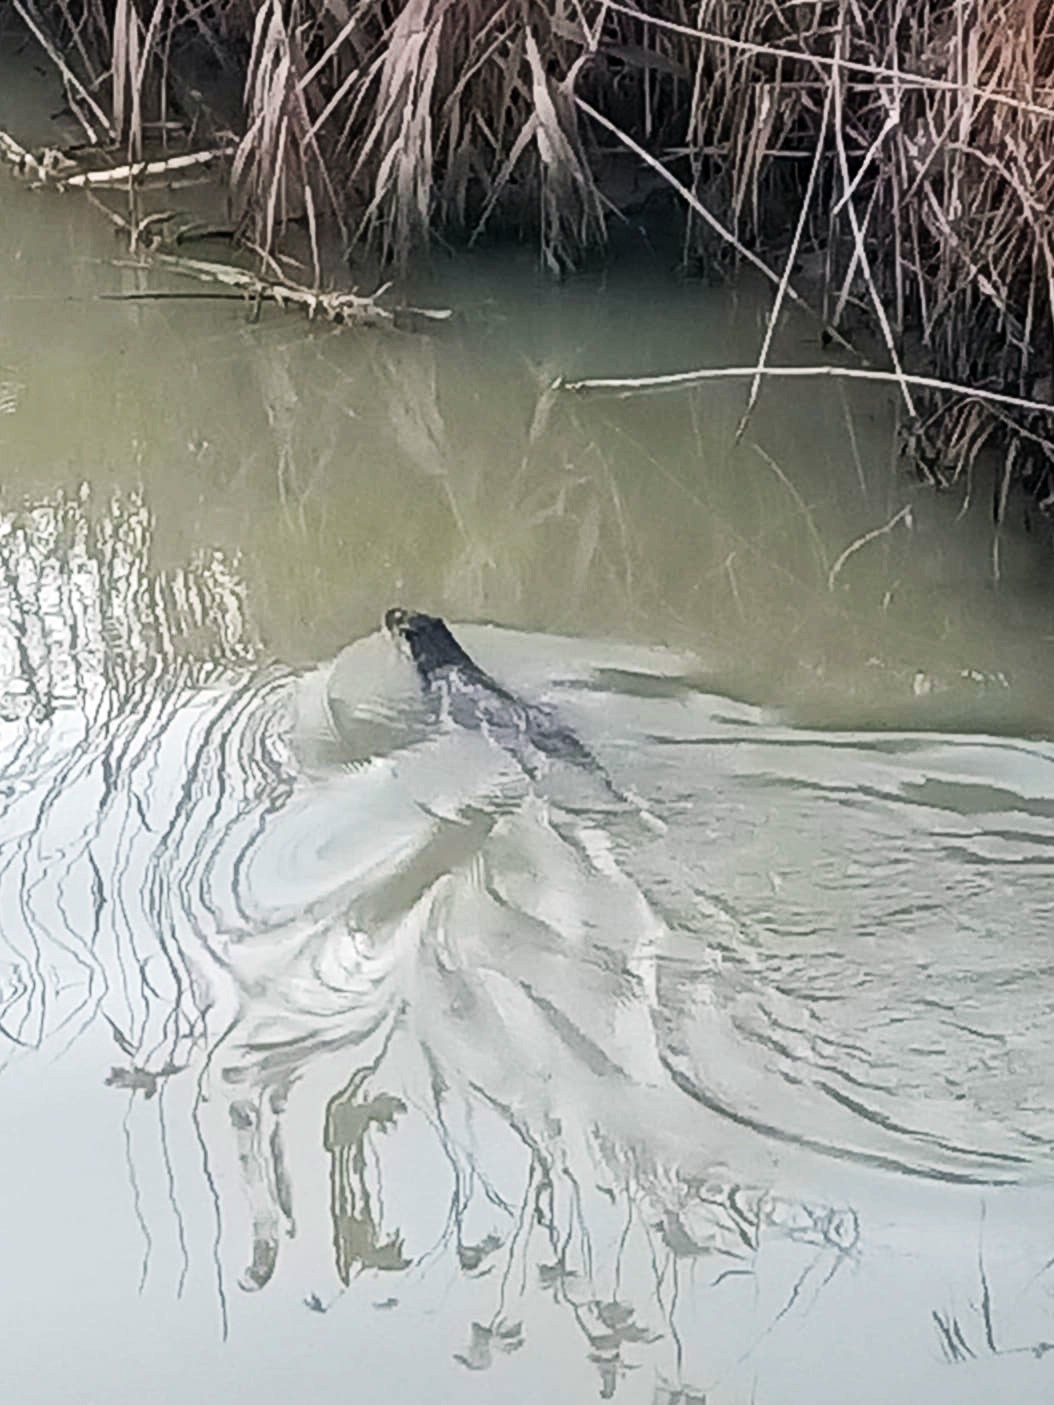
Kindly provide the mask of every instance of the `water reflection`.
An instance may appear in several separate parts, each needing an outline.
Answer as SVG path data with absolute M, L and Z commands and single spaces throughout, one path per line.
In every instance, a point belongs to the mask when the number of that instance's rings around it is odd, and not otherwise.
M 459 314 L 429 336 L 363 339 L 267 314 L 249 327 L 228 304 L 95 300 L 146 286 L 86 206 L 8 188 L 0 228 L 0 755 L 0 1116 L 4 1127 L 0 1375 L 18 1405 L 92 1399 L 332 1399 L 349 1388 L 415 1403 L 499 1391 L 502 1399 L 780 1405 L 1049 1399 L 1052 1089 L 1049 933 L 1054 783 L 1049 732 L 1049 560 L 1008 529 L 994 539 L 981 478 L 961 497 L 918 492 L 896 455 L 886 397 L 768 388 L 739 446 L 740 389 L 726 386 L 659 402 L 583 401 L 549 391 L 554 375 L 631 374 L 754 358 L 769 304 L 755 294 L 672 284 L 653 269 L 547 287 L 511 256 L 463 261 L 426 294 Z M 556 704 L 617 781 L 665 830 L 557 775 L 532 782 L 500 748 L 434 727 L 375 623 L 397 601 L 524 630 L 465 629 L 464 642 L 509 686 Z M 10 113 L 34 75 L 22 61 L 0 84 Z M 792 322 L 773 360 L 814 359 Z
M 178 569 L 152 567 L 153 519 L 139 495 L 80 493 L 7 514 L 0 525 L 4 756 L 0 1048 L 8 1074 L 36 1059 L 77 1059 L 77 1074 L 123 1095 L 129 1193 L 143 1241 L 140 1291 L 160 1275 L 179 1296 L 208 1257 L 223 1332 L 235 1314 L 229 1289 L 280 1291 L 284 1273 L 303 1312 L 389 1312 L 407 1334 L 435 1334 L 459 1371 L 508 1373 L 556 1352 L 569 1391 L 668 1402 L 741 1400 L 877 1313 L 918 1381 L 930 1381 L 938 1349 L 957 1367 L 1042 1360 L 1050 1339 L 1049 1154 L 1054 1106 L 1050 1085 L 1049 869 L 1054 851 L 1054 754 L 1048 745 L 973 737 L 810 733 L 704 691 L 695 662 L 669 651 L 465 627 L 462 642 L 509 687 L 554 700 L 616 779 L 664 822 L 532 780 L 484 734 L 434 726 L 423 712 L 413 671 L 378 633 L 357 641 L 326 666 L 297 672 L 263 664 L 235 561 L 211 552 Z M 860 1363 L 843 1351 L 828 1362 L 834 1399 Z M 202 1232 L 202 1187 L 214 1224 Z

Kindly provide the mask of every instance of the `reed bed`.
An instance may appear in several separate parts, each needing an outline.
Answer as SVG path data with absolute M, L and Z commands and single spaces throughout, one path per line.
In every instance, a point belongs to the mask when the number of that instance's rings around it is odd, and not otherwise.
M 245 234 L 269 254 L 292 219 L 316 234 L 326 221 L 391 263 L 404 263 L 435 239 L 470 243 L 490 234 L 534 237 L 546 267 L 561 276 L 603 245 L 615 221 L 676 220 L 685 259 L 712 269 L 748 262 L 775 288 L 772 327 L 789 299 L 813 304 L 830 338 L 851 340 L 864 323 L 881 339 L 883 368 L 896 379 L 919 460 L 938 482 L 959 474 L 987 443 L 1004 449 L 1001 500 L 1017 476 L 1045 503 L 1054 503 L 1054 286 L 1054 8 L 1045 0 L 679 0 L 12 0 L 13 10 L 55 64 L 87 141 L 118 146 L 126 163 L 142 159 L 153 131 L 166 139 L 179 101 L 201 144 L 223 140 L 184 99 L 203 60 L 241 96 L 229 177 Z M 957 389 L 951 396 L 919 387 L 920 373 Z M 765 371 L 771 337 L 766 336 L 756 369 Z

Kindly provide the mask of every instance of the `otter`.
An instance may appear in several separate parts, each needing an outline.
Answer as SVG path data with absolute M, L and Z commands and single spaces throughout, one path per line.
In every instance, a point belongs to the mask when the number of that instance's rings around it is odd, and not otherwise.
M 533 778 L 544 768 L 544 759 L 562 761 L 597 774 L 613 789 L 598 761 L 572 730 L 560 721 L 551 708 L 522 700 L 489 675 L 464 650 L 442 618 L 394 606 L 384 614 L 384 629 L 414 663 L 425 695 L 435 705 L 439 716 L 467 729 L 478 730 L 513 755 L 527 774 Z

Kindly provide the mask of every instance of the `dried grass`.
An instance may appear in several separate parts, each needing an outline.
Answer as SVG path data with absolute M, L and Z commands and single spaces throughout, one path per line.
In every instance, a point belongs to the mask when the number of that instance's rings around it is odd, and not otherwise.
M 561 274 L 604 240 L 608 223 L 629 201 L 617 193 L 616 169 L 657 176 L 681 203 L 686 252 L 760 267 L 778 290 L 759 369 L 783 303 L 804 296 L 796 262 L 812 263 L 828 329 L 849 335 L 862 308 L 878 331 L 922 452 L 940 478 L 961 471 L 987 441 L 1015 439 L 1022 475 L 1048 497 L 1054 486 L 1054 447 L 1048 415 L 1012 402 L 1054 402 L 1054 7 L 1042 0 L 812 0 L 401 0 L 12 0 L 60 71 L 71 108 L 94 140 L 119 140 L 130 163 L 140 158 L 146 121 L 166 111 L 170 55 L 203 38 L 220 61 L 245 68 L 244 123 L 232 176 L 253 241 L 270 254 L 291 216 L 307 221 L 317 262 L 317 222 L 334 218 L 388 260 L 403 261 L 435 237 L 477 238 L 487 231 L 533 231 L 547 267 Z M 974 399 L 916 398 L 920 383 L 905 372 L 909 361 L 939 380 L 1006 397 L 998 417 Z

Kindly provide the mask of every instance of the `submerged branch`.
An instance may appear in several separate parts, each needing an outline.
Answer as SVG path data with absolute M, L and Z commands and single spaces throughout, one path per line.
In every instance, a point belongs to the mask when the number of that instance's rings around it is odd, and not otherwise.
M 858 551 L 871 542 L 890 533 L 900 522 L 904 522 L 910 531 L 913 525 L 913 516 L 911 506 L 907 504 L 881 526 L 863 534 L 852 542 L 839 556 L 831 568 L 827 582 L 828 590 L 833 591 L 837 578 L 847 561 Z

